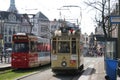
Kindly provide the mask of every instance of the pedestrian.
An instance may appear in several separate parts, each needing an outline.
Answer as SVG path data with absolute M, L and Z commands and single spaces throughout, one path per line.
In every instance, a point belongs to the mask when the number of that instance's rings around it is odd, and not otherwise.
M 3 51 L 4 58 L 5 64 L 6 62 L 7 56 L 5 51 L 4 53 Z
M 2 53 L 1 51 L 0 56 L 1 63 L 3 63 L 3 51 Z
M 7 62 L 10 63 L 10 52 L 8 51 L 6 51 L 6 55 L 8 59 Z

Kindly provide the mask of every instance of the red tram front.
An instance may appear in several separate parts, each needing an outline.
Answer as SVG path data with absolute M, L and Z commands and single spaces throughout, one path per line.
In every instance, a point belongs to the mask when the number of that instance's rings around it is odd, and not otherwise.
M 47 39 L 38 38 L 38 37 L 32 34 L 22 33 L 16 33 L 18 34 L 14 34 L 13 37 L 13 50 L 12 55 L 11 66 L 14 68 L 28 68 L 40 66 L 40 65 L 50 63 L 50 43 L 48 42 L 51 42 Z

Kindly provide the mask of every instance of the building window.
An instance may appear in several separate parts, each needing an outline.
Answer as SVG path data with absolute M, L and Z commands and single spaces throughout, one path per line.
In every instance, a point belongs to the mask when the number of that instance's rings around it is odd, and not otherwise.
M 11 36 L 9 36 L 9 42 L 11 42 Z
M 5 35 L 4 39 L 6 43 L 7 41 L 7 37 Z
M 37 30 L 37 28 L 35 26 L 33 29 L 33 32 L 36 32 Z
M 48 31 L 48 27 L 46 25 L 42 25 L 41 30 L 41 32 L 47 32 Z
M 14 28 L 13 30 L 13 34 L 17 33 L 16 32 Z
M 3 33 L 7 34 L 7 28 L 5 28 L 5 32 Z
M 11 28 L 9 28 L 9 35 L 13 34 L 12 33 Z
M 88 41 L 88 38 L 86 36 L 86 41 Z

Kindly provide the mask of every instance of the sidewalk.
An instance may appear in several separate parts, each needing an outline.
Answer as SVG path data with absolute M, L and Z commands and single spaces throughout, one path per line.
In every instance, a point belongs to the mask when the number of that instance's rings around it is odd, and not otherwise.
M 11 59 L 10 58 L 6 58 L 6 60 L 3 56 L 2 63 L 0 60 L 0 70 L 10 68 L 11 66 Z
M 95 63 L 94 66 L 94 70 L 92 76 L 91 74 L 91 79 L 89 80 L 105 80 L 106 71 L 105 70 L 104 63 L 104 59 L 99 60 L 101 61 Z
M 11 66 L 11 64 L 9 63 L 0 63 L 0 70 L 3 69 L 10 68 Z
M 98 63 L 94 64 L 94 69 L 96 70 L 94 70 L 92 75 L 91 76 L 89 80 L 107 80 L 105 79 L 106 71 L 105 70 L 104 59 L 102 61 L 101 59 Z M 120 77 L 118 76 L 117 75 L 117 80 L 120 80 Z
M 104 57 L 103 57 L 99 60 L 95 60 L 95 62 L 89 66 L 88 67 L 85 71 L 80 77 L 78 80 L 107 80 L 105 78 L 106 72 L 104 62 L 105 64 L 104 59 Z M 120 80 L 120 77 L 117 76 L 117 80 Z M 96 59 L 97 59 L 97 58 L 96 57 Z M 87 73 L 87 74 L 86 75 L 86 73 Z

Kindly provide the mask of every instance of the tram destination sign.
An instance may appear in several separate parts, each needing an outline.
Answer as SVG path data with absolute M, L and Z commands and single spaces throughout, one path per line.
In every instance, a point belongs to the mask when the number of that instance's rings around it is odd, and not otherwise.
M 15 36 L 14 35 L 13 40 L 28 40 L 27 36 Z
M 110 20 L 111 24 L 120 24 L 120 16 L 110 16 Z

